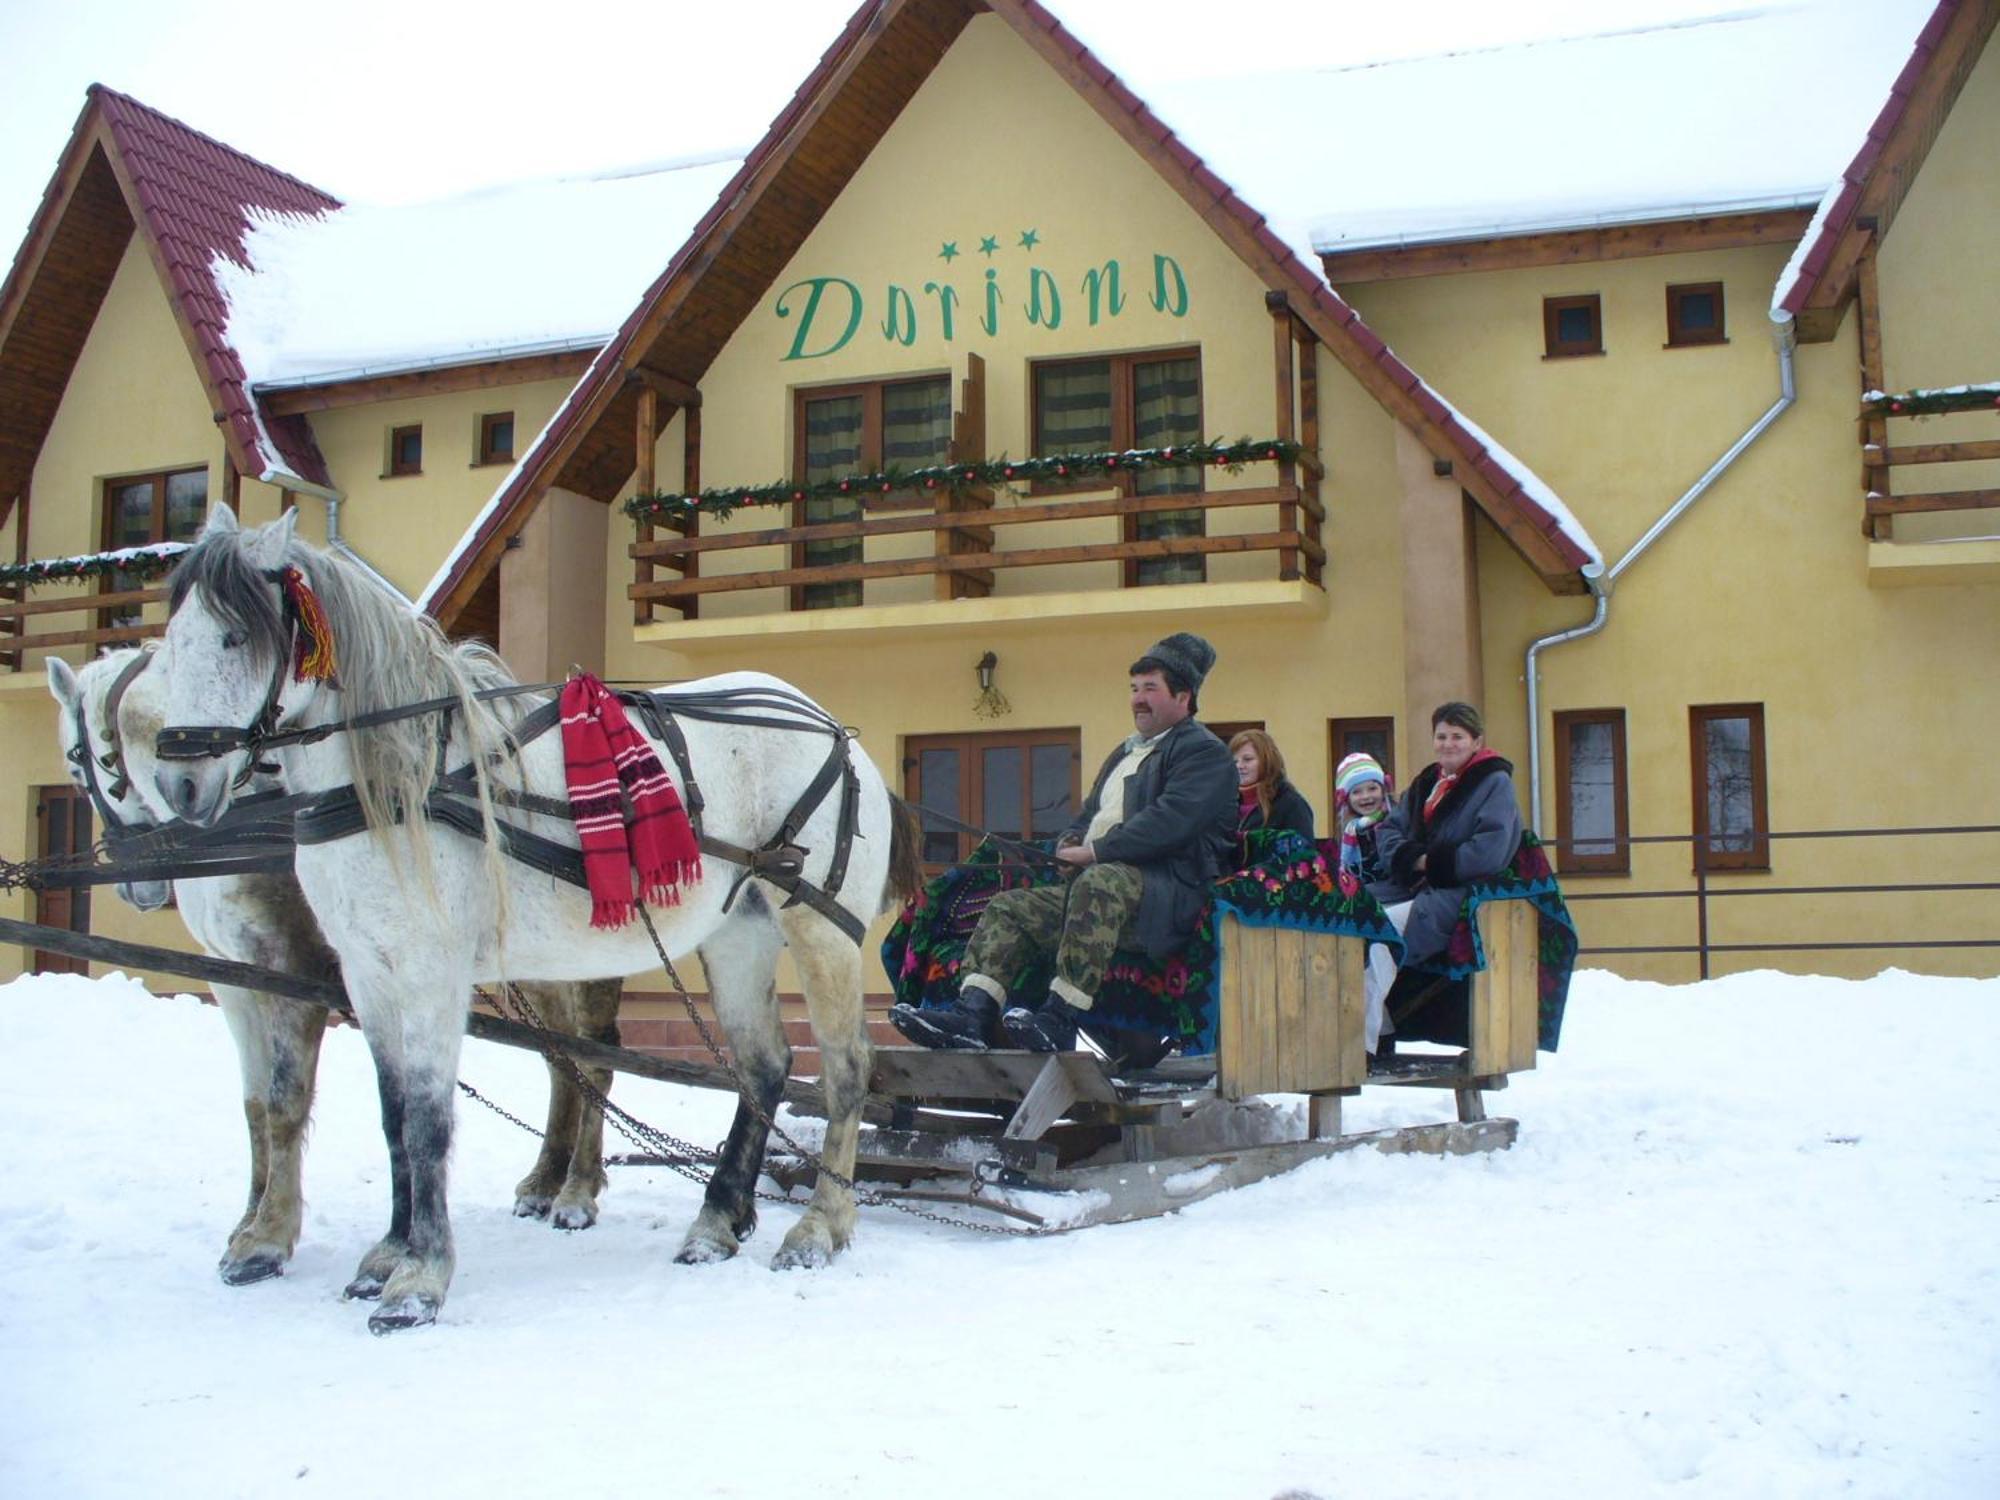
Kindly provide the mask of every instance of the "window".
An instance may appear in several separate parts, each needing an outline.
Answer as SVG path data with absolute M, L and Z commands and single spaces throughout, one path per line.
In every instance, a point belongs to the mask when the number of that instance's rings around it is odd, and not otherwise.
M 207 501 L 207 473 L 205 467 L 109 480 L 105 483 L 101 547 L 107 551 L 167 542 L 192 540 L 203 524 Z M 115 629 L 139 625 L 142 610 L 134 604 L 98 613 L 100 628 Z M 121 569 L 104 576 L 99 592 L 121 593 L 145 588 L 146 583 Z
M 479 421 L 476 463 L 480 465 L 511 463 L 514 458 L 514 420 L 512 411 L 481 415 Z
M 910 470 L 949 462 L 953 418 L 949 375 L 913 380 L 798 392 L 794 452 L 800 482 L 809 485 L 848 474 Z M 863 560 L 861 536 L 796 544 L 793 554 L 794 567 L 835 567 Z M 861 520 L 864 499 L 859 493 L 821 498 L 809 497 L 795 507 L 794 524 L 802 525 Z M 808 609 L 857 605 L 863 601 L 863 582 L 856 579 L 795 587 L 792 607 Z M 908 491 L 868 497 L 873 508 L 905 508 L 928 502 L 925 496 Z
M 422 425 L 417 425 L 392 428 L 389 436 L 387 476 L 417 475 L 421 473 L 423 452 Z
M 1190 349 L 1151 354 L 1040 362 L 1033 366 L 1033 437 L 1036 456 L 1165 447 L 1201 441 L 1203 433 L 1199 350 Z M 1126 585 L 1201 582 L 1207 577 L 1203 554 L 1130 559 L 1123 564 Z M 1127 542 L 1205 535 L 1205 512 L 1190 509 L 1124 517 L 1123 534 Z M 1204 478 L 1198 464 L 1183 468 L 1151 469 L 1122 477 L 1118 483 L 1128 493 L 1143 496 L 1201 492 Z M 1107 482 L 1092 480 L 1089 487 L 1104 488 Z
M 1562 711 L 1555 714 L 1558 868 L 1564 873 L 1629 873 L 1625 724 L 1623 709 Z
M 1717 281 L 1697 284 L 1671 285 L 1666 288 L 1668 347 L 1708 345 L 1725 343 L 1723 284 Z
M 37 857 L 52 860 L 87 853 L 93 845 L 92 806 L 87 795 L 68 783 L 37 787 Z M 84 886 L 73 889 L 51 888 L 35 891 L 32 919 L 36 924 L 76 932 L 90 931 L 90 887 Z M 88 972 L 88 961 L 37 948 L 33 953 L 32 968 L 36 973 Z
M 1330 773 L 1348 754 L 1360 752 L 1372 755 L 1391 777 L 1395 775 L 1393 717 L 1336 718 L 1329 721 Z M 1331 773 L 1328 785 L 1332 786 Z
M 1013 839 L 1052 839 L 1074 818 L 1080 805 L 1080 734 L 1074 729 L 910 737 L 905 745 L 906 795 L 923 818 L 922 858 L 931 875 L 969 855 L 978 839 L 929 816 L 934 811 Z
M 1769 869 L 1763 709 L 1761 703 L 1690 707 L 1694 833 L 1698 841 L 1697 854 L 1710 869 Z
M 1603 353 L 1600 297 L 1596 294 L 1579 296 L 1544 298 L 1545 355 L 1550 359 Z

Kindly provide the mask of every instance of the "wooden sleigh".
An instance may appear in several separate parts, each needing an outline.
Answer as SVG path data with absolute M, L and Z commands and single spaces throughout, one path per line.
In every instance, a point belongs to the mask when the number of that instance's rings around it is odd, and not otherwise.
M 1335 1153 L 1367 1148 L 1387 1153 L 1463 1154 L 1506 1148 L 1516 1139 L 1517 1121 L 1486 1116 L 1484 1094 L 1505 1088 L 1509 1074 L 1535 1067 L 1538 1011 L 1537 910 L 1524 899 L 1481 904 L 1476 917 L 1488 966 L 1464 982 L 1469 1045 L 1456 1051 L 1397 1055 L 1372 1069 L 1363 1042 L 1365 943 L 1357 938 L 1222 919 L 1219 1046 L 1213 1058 L 1174 1059 L 1150 1072 L 1115 1079 L 1093 1053 L 955 1052 L 908 1047 L 878 1048 L 856 1175 L 899 1196 L 975 1206 L 1064 1230 L 1152 1217 Z M 1342 1101 L 1374 1086 L 1449 1090 L 1457 1106 L 1454 1120 L 1346 1134 L 1342 1128 Z M 810 1167 L 773 1162 L 769 1173 L 790 1188 L 811 1181 Z M 1303 1094 L 1306 1110 L 1276 1107 L 1265 1095 Z
M 1053 1230 L 1149 1218 L 1343 1151 L 1466 1155 L 1511 1146 L 1518 1122 L 1486 1115 L 1483 1095 L 1506 1087 L 1509 1073 L 1535 1068 L 1538 1006 L 1537 909 L 1525 899 L 1483 903 L 1476 914 L 1487 965 L 1463 984 L 1469 1046 L 1455 1051 L 1399 1055 L 1372 1069 L 1363 1045 L 1363 940 L 1223 918 L 1218 1051 L 1213 1057 L 1175 1059 L 1146 1073 L 1114 1078 L 1093 1053 L 943 1052 L 909 1047 L 877 1048 L 856 1178 L 882 1197 L 982 1209 Z M 0 918 L 0 939 L 126 966 L 242 985 L 305 1003 L 346 1009 L 339 983 Z M 579 1037 L 547 1034 L 476 1011 L 467 1024 L 472 1036 L 533 1051 L 553 1047 L 582 1062 L 663 1081 L 734 1091 L 734 1081 L 722 1066 L 659 1058 Z M 1457 1119 L 1343 1134 L 1342 1102 L 1367 1086 L 1450 1090 Z M 811 1162 L 772 1153 L 764 1173 L 788 1192 L 811 1187 Z M 782 1095 L 793 1114 L 824 1117 L 817 1084 L 795 1078 Z M 1266 1095 L 1305 1095 L 1305 1111 L 1272 1104 Z

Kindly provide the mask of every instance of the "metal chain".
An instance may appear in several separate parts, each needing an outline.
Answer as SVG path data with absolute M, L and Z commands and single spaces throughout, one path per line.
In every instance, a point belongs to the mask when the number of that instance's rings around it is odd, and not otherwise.
M 491 1110 L 496 1114 L 539 1139 L 545 1138 L 544 1133 L 521 1119 L 486 1097 L 470 1084 L 460 1079 L 457 1086 L 462 1093 Z
M 725 1069 L 741 1097 L 765 1127 L 818 1173 L 823 1173 L 865 1205 L 890 1207 L 911 1216 L 952 1227 L 1003 1237 L 1038 1237 L 1057 1232 L 1047 1226 L 1021 1228 L 978 1223 L 928 1211 L 864 1188 L 826 1163 L 822 1156 L 799 1143 L 767 1112 L 742 1079 L 731 1058 L 723 1052 L 674 967 L 655 928 L 648 905 L 642 900 L 635 905 L 654 945 L 664 971 L 712 1057 Z M 975 1175 L 972 1192 L 975 1196 L 982 1184 Z

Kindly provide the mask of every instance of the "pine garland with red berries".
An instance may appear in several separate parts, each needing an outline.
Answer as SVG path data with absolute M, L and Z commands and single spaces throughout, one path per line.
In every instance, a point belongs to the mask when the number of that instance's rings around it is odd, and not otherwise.
M 742 507 L 785 505 L 801 501 L 898 492 L 947 490 L 1111 478 L 1123 473 L 1196 466 L 1223 467 L 1233 472 L 1252 462 L 1295 462 L 1306 450 L 1296 442 L 1279 439 L 1240 439 L 1233 442 L 1200 442 L 1156 448 L 1069 454 L 1023 459 L 1002 459 L 842 476 L 809 484 L 790 482 L 710 488 L 695 494 L 663 492 L 632 496 L 622 508 L 637 521 L 675 521 L 694 513 L 723 518 Z
M 111 552 L 0 565 L 0 584 L 19 584 L 29 588 L 51 583 L 97 580 L 117 575 L 131 583 L 147 583 L 169 572 L 187 547 L 187 543 L 168 543 L 155 547 L 122 549 Z
M 1862 417 L 1923 416 L 1972 411 L 2000 411 L 2000 382 L 1931 389 L 1920 389 L 1894 393 L 1872 390 L 1864 393 L 1861 399 Z

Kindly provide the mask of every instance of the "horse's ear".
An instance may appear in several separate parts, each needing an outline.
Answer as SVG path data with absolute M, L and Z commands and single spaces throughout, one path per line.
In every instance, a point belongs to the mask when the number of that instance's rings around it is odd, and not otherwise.
M 282 514 L 278 520 L 257 529 L 251 536 L 246 548 L 249 559 L 257 566 L 266 570 L 275 570 L 283 565 L 286 551 L 293 538 L 298 514 L 295 509 Z
M 66 661 L 56 656 L 51 656 L 45 661 L 49 688 L 53 697 L 65 710 L 74 710 L 81 696 L 81 686 L 77 674 Z
M 237 514 L 225 501 L 217 500 L 210 509 L 201 535 L 221 535 L 236 532 L 241 529 Z

